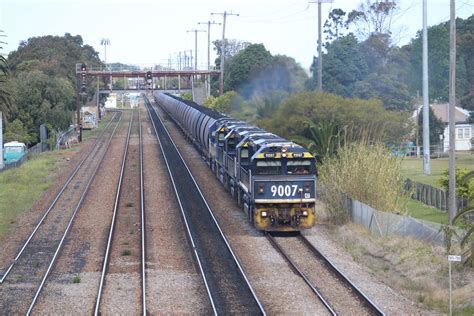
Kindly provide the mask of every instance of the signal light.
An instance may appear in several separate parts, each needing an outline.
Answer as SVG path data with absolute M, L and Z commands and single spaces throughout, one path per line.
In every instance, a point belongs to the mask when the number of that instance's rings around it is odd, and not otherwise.
M 86 64 L 82 63 L 81 66 L 81 72 L 86 72 L 87 71 L 87 67 Z
M 150 71 L 149 70 L 146 74 L 146 79 L 152 79 L 152 72 Z

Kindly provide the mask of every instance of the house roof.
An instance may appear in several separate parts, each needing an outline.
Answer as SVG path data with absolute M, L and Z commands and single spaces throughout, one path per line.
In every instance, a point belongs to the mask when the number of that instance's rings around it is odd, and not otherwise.
M 449 103 L 438 103 L 436 104 L 430 104 L 430 106 L 433 110 L 434 113 L 436 117 L 440 119 L 445 123 L 449 123 L 449 117 L 448 113 L 449 109 Z M 455 109 L 455 123 L 465 123 L 468 121 L 470 114 L 469 116 L 469 111 L 466 110 L 456 106 Z M 422 105 L 419 105 L 416 110 L 414 114 L 415 117 L 422 109 Z

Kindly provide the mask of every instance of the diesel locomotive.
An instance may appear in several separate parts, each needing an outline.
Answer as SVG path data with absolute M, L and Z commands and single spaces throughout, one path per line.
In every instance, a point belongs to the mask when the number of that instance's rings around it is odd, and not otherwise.
M 155 91 L 154 97 L 157 104 L 162 107 L 201 153 L 216 176 L 244 211 L 256 229 L 267 231 L 298 231 L 313 227 L 315 223 L 316 177 L 315 157 L 304 148 L 288 140 L 242 121 L 232 118 L 190 101 L 184 100 L 175 96 Z

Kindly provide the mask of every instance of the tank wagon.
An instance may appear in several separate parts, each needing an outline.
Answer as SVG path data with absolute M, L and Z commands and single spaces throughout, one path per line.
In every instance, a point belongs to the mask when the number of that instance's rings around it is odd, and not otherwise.
M 192 102 L 167 94 L 155 92 L 154 97 L 156 101 L 169 115 L 202 154 L 213 172 L 247 215 L 250 221 L 258 230 L 273 231 L 297 231 L 310 228 L 315 224 L 316 170 L 314 156 L 304 148 L 288 140 L 242 121 L 227 116 Z

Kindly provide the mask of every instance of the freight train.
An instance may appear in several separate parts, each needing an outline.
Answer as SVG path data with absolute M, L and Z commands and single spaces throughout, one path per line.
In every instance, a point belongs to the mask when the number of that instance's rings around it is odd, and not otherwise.
M 217 177 L 243 210 L 256 229 L 267 231 L 298 231 L 313 227 L 315 223 L 316 175 L 315 157 L 303 147 L 272 133 L 217 112 L 193 102 L 181 99 L 175 96 L 155 91 L 154 97 L 157 104 L 162 107 L 165 111 L 199 150 Z

